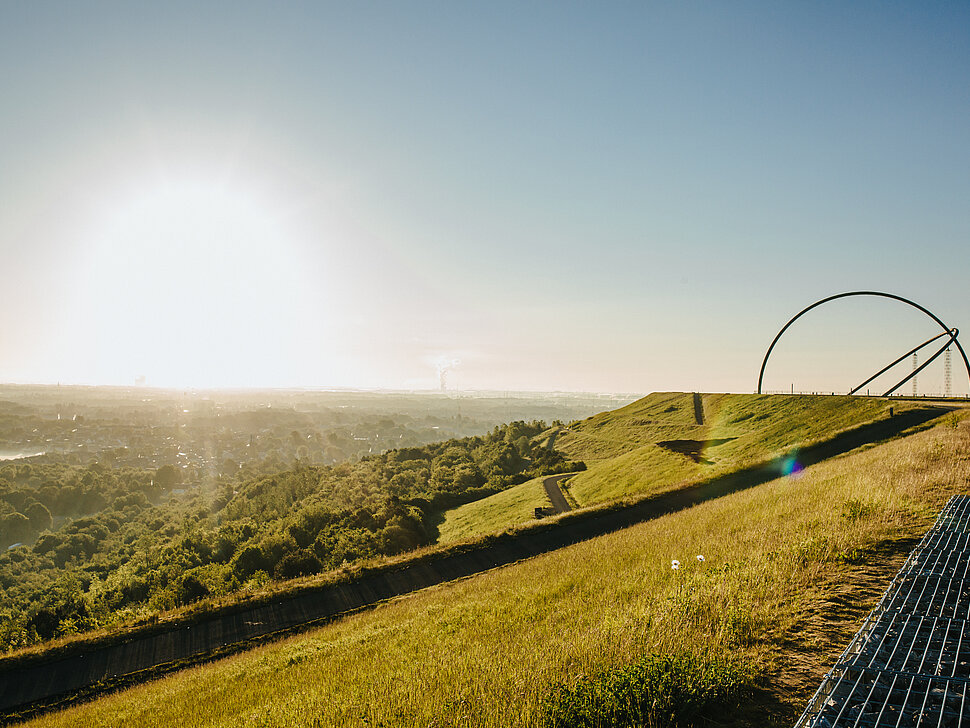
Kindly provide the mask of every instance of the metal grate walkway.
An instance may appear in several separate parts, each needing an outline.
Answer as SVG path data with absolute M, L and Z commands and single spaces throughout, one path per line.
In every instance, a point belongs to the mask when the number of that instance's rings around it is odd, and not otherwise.
M 824 680 L 794 728 L 970 728 L 970 602 L 970 496 L 954 496 L 945 507 L 932 528 L 912 552 L 882 598 Z

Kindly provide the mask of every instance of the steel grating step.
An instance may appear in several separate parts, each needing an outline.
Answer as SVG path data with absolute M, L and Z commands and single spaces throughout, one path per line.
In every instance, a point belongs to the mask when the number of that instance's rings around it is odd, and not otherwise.
M 970 499 L 966 496 L 956 496 L 944 509 L 941 513 L 934 528 L 951 531 L 970 530 Z
M 931 617 L 942 617 L 965 620 L 970 620 L 970 579 L 962 578 L 954 579 L 932 574 L 902 575 L 885 596 L 877 609 L 883 612 L 898 612 L 902 611 L 915 615 Z
M 850 726 L 862 728 L 908 727 L 917 728 L 970 728 L 970 611 L 970 496 L 956 496 L 950 500 L 930 529 L 895 576 L 876 608 L 871 612 L 810 701 L 795 728 L 841 728 Z
M 901 728 L 955 728 L 965 725 L 970 704 L 970 682 L 872 669 L 852 669 L 829 677 L 825 698 L 809 723 L 798 723 L 815 728 L 840 728 L 845 725 L 860 728 L 882 728 L 890 726 Z
M 916 674 L 961 678 L 970 681 L 970 636 L 965 637 L 965 621 L 959 620 L 918 617 L 907 614 L 894 613 L 879 620 L 870 632 L 870 636 L 851 660 L 851 668 L 883 669 Z
M 970 550 L 970 532 L 937 531 L 924 538 L 911 554 L 910 558 L 914 560 L 928 557 L 927 555 L 937 552 L 956 553 L 965 553 Z

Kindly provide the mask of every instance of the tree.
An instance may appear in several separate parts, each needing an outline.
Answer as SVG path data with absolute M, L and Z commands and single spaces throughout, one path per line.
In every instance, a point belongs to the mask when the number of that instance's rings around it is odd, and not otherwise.
M 382 552 L 388 555 L 392 555 L 417 548 L 421 542 L 421 538 L 414 528 L 403 519 L 399 517 L 395 517 L 388 526 L 380 532 L 380 545 Z
M 278 563 L 274 571 L 274 575 L 279 579 L 286 579 L 309 575 L 319 572 L 322 568 L 322 564 L 318 558 L 308 550 L 304 549 L 299 551 L 286 554 Z
M 181 482 L 181 472 L 174 466 L 170 464 L 166 464 L 157 469 L 155 476 L 155 484 L 164 489 L 170 489 Z
M 267 571 L 269 566 L 268 560 L 262 550 L 256 546 L 251 545 L 246 547 L 236 555 L 232 567 L 233 571 L 240 580 L 244 580 L 248 578 L 258 571 Z
M 22 541 L 28 537 L 30 532 L 30 520 L 23 514 L 16 512 L 5 515 L 0 522 L 0 541 L 8 543 L 13 543 Z
M 178 599 L 181 604 L 185 605 L 199 600 L 210 594 L 210 592 L 206 585 L 194 574 L 188 573 L 182 579 L 178 591 Z
M 32 529 L 37 532 L 43 531 L 51 528 L 52 522 L 52 516 L 48 508 L 44 505 L 35 501 L 27 509 L 25 514 L 29 521 Z

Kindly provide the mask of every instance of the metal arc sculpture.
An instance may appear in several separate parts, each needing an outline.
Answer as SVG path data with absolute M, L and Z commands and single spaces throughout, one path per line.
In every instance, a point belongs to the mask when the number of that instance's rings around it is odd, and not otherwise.
M 887 396 L 901 387 L 941 355 L 952 344 L 956 346 L 962 356 L 969 380 L 970 378 L 970 361 L 958 338 L 959 331 L 944 324 L 942 320 L 926 308 L 906 298 L 889 293 L 873 291 L 851 291 L 830 296 L 815 302 L 802 310 L 789 320 L 774 338 L 765 355 L 759 375 L 757 393 L 761 394 L 765 370 L 770 356 L 776 344 L 789 327 L 806 313 L 828 302 L 838 299 L 857 296 L 871 296 L 892 299 L 906 304 L 924 313 L 940 326 L 943 331 L 898 358 L 852 390 L 849 394 L 853 394 L 869 383 L 907 358 L 935 341 L 945 337 L 946 341 L 941 348 L 924 363 L 882 395 Z

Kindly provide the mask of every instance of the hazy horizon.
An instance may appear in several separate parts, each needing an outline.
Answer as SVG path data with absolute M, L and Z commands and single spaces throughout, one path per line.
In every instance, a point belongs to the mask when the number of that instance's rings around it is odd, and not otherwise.
M 113 390 L 173 393 L 178 391 L 196 394 L 220 393 L 229 394 L 242 394 L 266 392 L 291 393 L 375 394 L 456 395 L 486 396 L 543 395 L 586 396 L 603 397 L 644 396 L 649 392 L 632 392 L 589 390 L 494 389 L 413 388 L 355 387 L 297 385 L 291 386 L 218 386 L 210 387 L 154 385 L 148 382 L 131 384 L 120 383 L 116 384 L 59 382 L 11 382 L 0 382 L 0 387 L 48 389 L 52 388 L 105 389 Z
M 328 388 L 418 390 L 446 389 L 549 392 L 754 391 L 764 351 L 784 321 L 815 299 L 852 289 L 885 291 L 913 299 L 953 326 L 970 326 L 964 278 L 970 255 L 970 44 L 970 6 L 941 3 L 889 6 L 877 3 L 650 5 L 310 3 L 216 4 L 11 3 L 0 9 L 1 88 L 7 112 L 0 121 L 0 256 L 5 274 L 0 293 L 0 382 L 133 386 L 137 380 L 161 388 Z M 767 390 L 845 391 L 935 332 L 932 321 L 892 301 L 836 301 L 803 320 L 783 339 L 765 377 Z M 944 391 L 943 357 L 918 378 L 922 392 Z M 970 392 L 967 372 L 953 358 L 952 391 Z

